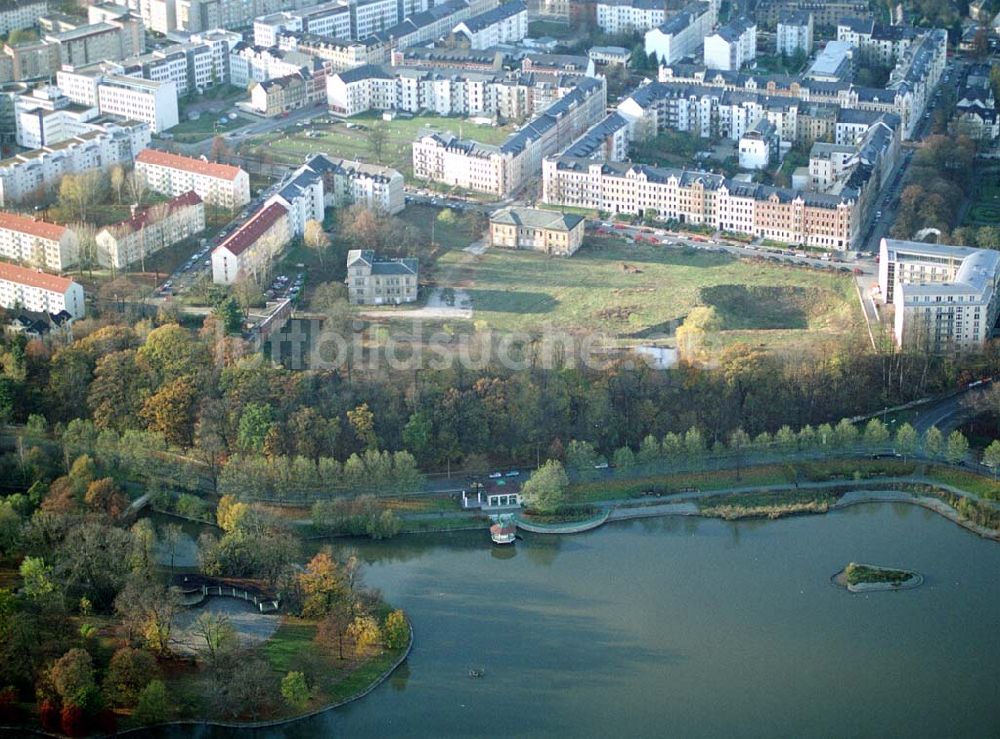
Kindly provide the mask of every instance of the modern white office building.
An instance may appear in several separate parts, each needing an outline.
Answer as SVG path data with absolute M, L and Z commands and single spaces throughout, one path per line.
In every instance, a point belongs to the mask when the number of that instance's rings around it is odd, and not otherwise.
M 906 349 L 936 353 L 979 350 L 991 336 L 1000 310 L 998 291 L 1000 284 L 1000 252 L 967 247 L 892 240 L 883 238 L 880 245 L 879 272 L 879 287 L 883 304 L 894 306 L 893 331 L 897 344 Z

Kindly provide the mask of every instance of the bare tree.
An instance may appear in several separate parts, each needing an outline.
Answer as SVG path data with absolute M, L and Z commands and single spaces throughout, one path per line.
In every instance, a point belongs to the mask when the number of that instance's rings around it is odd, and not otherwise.
M 330 237 L 323 229 L 322 223 L 315 219 L 311 219 L 306 222 L 304 230 L 303 241 L 306 246 L 316 252 L 321 266 L 323 265 L 324 257 L 331 243 Z
M 122 191 L 126 181 L 126 174 L 124 168 L 120 165 L 116 165 L 110 169 L 110 182 L 112 187 L 115 191 L 118 205 L 121 205 L 122 201 Z
M 135 204 L 139 205 L 148 191 L 148 184 L 143 176 L 133 169 L 126 177 L 126 184 Z

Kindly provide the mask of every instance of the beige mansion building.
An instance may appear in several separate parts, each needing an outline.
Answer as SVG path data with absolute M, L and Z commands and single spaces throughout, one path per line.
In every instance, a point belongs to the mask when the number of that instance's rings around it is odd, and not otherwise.
M 351 250 L 347 257 L 347 281 L 350 303 L 368 305 L 393 304 L 414 302 L 417 298 L 419 266 L 417 260 L 412 258 L 394 259 L 379 259 L 372 250 Z
M 533 250 L 552 255 L 569 256 L 578 250 L 583 240 L 585 224 L 585 219 L 579 216 L 540 209 L 526 208 L 505 208 L 490 215 L 490 245 L 496 247 Z

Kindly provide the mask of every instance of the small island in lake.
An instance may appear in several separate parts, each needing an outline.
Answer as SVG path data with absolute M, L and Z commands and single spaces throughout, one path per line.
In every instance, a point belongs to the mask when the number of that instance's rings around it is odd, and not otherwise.
M 913 571 L 881 567 L 868 564 L 861 564 L 851 562 L 833 577 L 835 583 L 853 593 L 886 590 L 897 590 L 915 588 L 923 583 L 923 576 Z

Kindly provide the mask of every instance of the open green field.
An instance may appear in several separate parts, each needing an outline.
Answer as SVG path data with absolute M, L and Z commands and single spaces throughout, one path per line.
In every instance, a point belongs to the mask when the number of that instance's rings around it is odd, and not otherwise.
M 219 116 L 210 112 L 205 112 L 196 120 L 186 120 L 171 128 L 168 133 L 179 143 L 195 143 L 203 141 L 216 135 L 236 129 L 249 124 L 251 120 L 243 116 L 239 116 L 234 120 L 229 120 L 224 124 L 218 124 Z
M 549 257 L 532 252 L 491 249 L 478 258 L 462 251 L 451 251 L 438 258 L 437 272 L 450 274 L 450 285 L 472 297 L 473 319 L 501 331 L 531 331 L 549 327 L 570 331 L 599 330 L 628 340 L 669 336 L 694 305 L 713 305 L 723 320 L 720 341 L 738 339 L 766 345 L 798 345 L 826 338 L 858 335 L 861 318 L 854 289 L 849 276 L 817 270 L 738 259 L 730 255 L 647 245 L 629 245 L 619 240 L 590 238 L 572 258 Z
M 1000 168 L 993 167 L 983 170 L 978 179 L 971 204 L 964 220 L 964 225 L 987 226 L 995 226 L 1000 220 Z
M 279 131 L 250 139 L 240 149 L 258 156 L 266 150 L 277 162 L 300 164 L 307 155 L 321 153 L 391 166 L 407 174 L 411 171 L 411 144 L 421 129 L 430 129 L 442 132 L 448 131 L 487 144 L 501 144 L 515 128 L 508 126 L 494 126 L 476 124 L 461 118 L 448 118 L 430 115 L 396 119 L 387 123 L 374 115 L 360 115 L 345 121 L 314 123 L 287 132 Z M 371 131 L 374 126 L 384 126 L 388 135 L 381 156 L 376 158 L 371 145 Z

